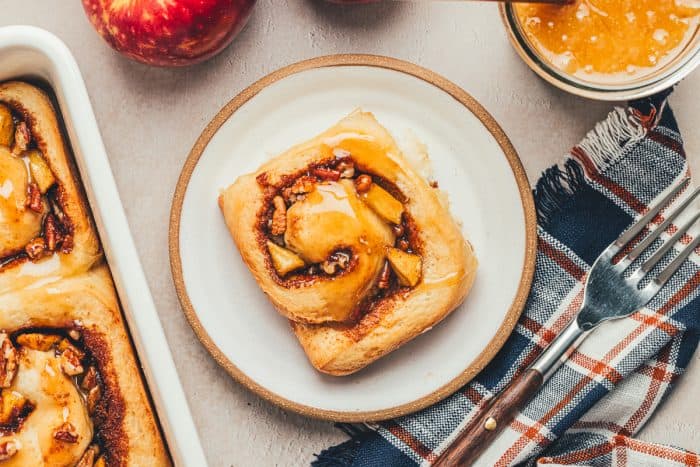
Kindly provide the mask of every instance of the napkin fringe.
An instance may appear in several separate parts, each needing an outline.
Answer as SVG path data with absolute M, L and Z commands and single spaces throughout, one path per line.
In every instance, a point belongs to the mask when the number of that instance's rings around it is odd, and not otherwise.
M 364 441 L 375 432 L 363 425 L 356 425 L 339 423 L 335 426 L 350 436 L 350 439 L 338 445 L 330 447 L 315 455 L 316 459 L 310 463 L 312 467 L 350 467 L 357 456 L 357 452 Z
M 586 136 L 578 146 L 580 153 L 585 154 L 598 172 L 603 172 L 620 160 L 626 152 L 628 147 L 637 143 L 645 137 L 647 130 L 640 116 L 632 111 L 621 108 L 615 108 L 604 121 L 598 123 Z M 585 186 L 585 172 L 579 161 L 569 155 L 564 161 L 545 170 L 534 189 L 534 193 L 538 223 L 546 229 L 549 224 L 564 208 L 569 200 L 576 197 L 580 189 Z
M 631 109 L 625 109 L 617 107 L 609 113 L 606 119 L 596 124 L 593 130 L 588 133 L 578 146 L 590 159 L 596 165 L 597 171 L 602 172 L 616 163 L 625 152 L 625 148 L 630 145 L 634 145 L 646 136 L 647 130 L 639 114 Z
M 584 172 L 579 162 L 572 158 L 569 158 L 559 165 L 555 165 L 544 171 L 534 190 L 535 203 L 537 207 L 537 216 L 538 224 L 546 228 L 549 224 L 564 208 L 568 201 L 576 197 L 580 189 L 585 185 L 584 176 Z

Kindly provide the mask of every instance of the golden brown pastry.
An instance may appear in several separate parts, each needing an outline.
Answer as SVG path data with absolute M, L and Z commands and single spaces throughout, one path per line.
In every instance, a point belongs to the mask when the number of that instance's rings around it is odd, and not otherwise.
M 99 243 L 78 183 L 78 177 L 70 162 L 52 105 L 43 92 L 23 82 L 8 82 L 0 85 L 0 293 L 23 288 L 40 276 L 68 275 L 88 270 L 101 257 Z
M 392 137 L 376 120 L 371 113 L 356 111 L 328 130 L 309 141 L 293 147 L 260 167 L 255 173 L 242 176 L 221 193 L 219 201 L 226 223 L 243 259 L 278 311 L 290 319 L 293 329 L 314 367 L 325 373 L 340 375 L 353 373 L 438 323 L 463 301 L 474 280 L 477 264 L 471 245 L 466 242 L 438 190 L 418 174 L 405 158 Z
M 33 86 L 20 82 L 0 83 L 0 262 L 0 466 L 132 466 L 171 465 L 149 401 L 122 317 L 110 273 L 102 260 L 99 243 L 74 170 L 70 163 L 52 106 L 45 94 Z

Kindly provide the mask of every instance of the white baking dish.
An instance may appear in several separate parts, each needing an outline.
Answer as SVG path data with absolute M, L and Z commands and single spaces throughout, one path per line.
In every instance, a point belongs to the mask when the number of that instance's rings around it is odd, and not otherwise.
M 207 466 L 206 461 L 182 387 L 137 254 L 85 86 L 77 64 L 66 45 L 54 35 L 42 29 L 26 26 L 0 27 L 0 81 L 18 78 L 39 79 L 49 84 L 54 92 L 67 130 L 67 134 L 116 286 L 125 315 L 170 452 L 176 465 L 191 466 Z

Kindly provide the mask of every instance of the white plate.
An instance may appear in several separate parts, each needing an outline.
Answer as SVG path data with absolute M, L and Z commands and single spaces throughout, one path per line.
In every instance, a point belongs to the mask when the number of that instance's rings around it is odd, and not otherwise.
M 204 131 L 185 165 L 174 200 L 171 222 L 171 262 L 181 304 L 199 337 L 218 362 L 246 386 L 279 405 L 315 417 L 351 421 L 375 420 L 415 411 L 444 397 L 474 376 L 490 360 L 513 329 L 528 291 L 534 262 L 535 220 L 530 190 L 519 160 L 504 134 L 486 111 L 460 88 L 428 71 L 399 60 L 370 56 L 335 56 L 316 59 L 287 67 L 259 81 L 229 103 Z M 440 325 L 354 375 L 343 377 L 324 376 L 312 368 L 284 318 L 275 311 L 242 261 L 227 230 L 216 202 L 219 191 L 278 153 L 323 131 L 357 107 L 370 111 L 399 139 L 410 129 L 427 147 L 441 188 L 450 194 L 452 213 L 463 222 L 465 234 L 474 245 L 480 265 L 474 287 L 467 300 Z

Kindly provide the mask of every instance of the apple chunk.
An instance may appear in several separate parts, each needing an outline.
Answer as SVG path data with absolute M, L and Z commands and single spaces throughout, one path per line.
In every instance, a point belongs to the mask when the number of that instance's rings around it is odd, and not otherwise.
M 284 276 L 294 270 L 304 267 L 305 265 L 304 261 L 297 255 L 293 252 L 270 241 L 267 241 L 267 245 L 275 270 L 280 276 Z
M 401 217 L 404 210 L 403 204 L 385 190 L 373 182 L 367 192 L 362 195 L 362 198 L 369 207 L 384 220 L 399 225 L 401 222 Z
M 15 127 L 12 116 L 11 111 L 6 105 L 0 104 L 0 145 L 10 148 L 13 142 L 14 138 Z
M 419 255 L 408 253 L 396 248 L 388 247 L 386 255 L 390 265 L 397 276 L 400 285 L 404 286 L 413 287 L 420 281 L 422 272 L 422 261 Z
M 27 156 L 29 161 L 29 168 L 32 176 L 42 194 L 46 192 L 56 181 L 52 172 L 42 155 L 38 150 L 35 149 L 28 152 Z

